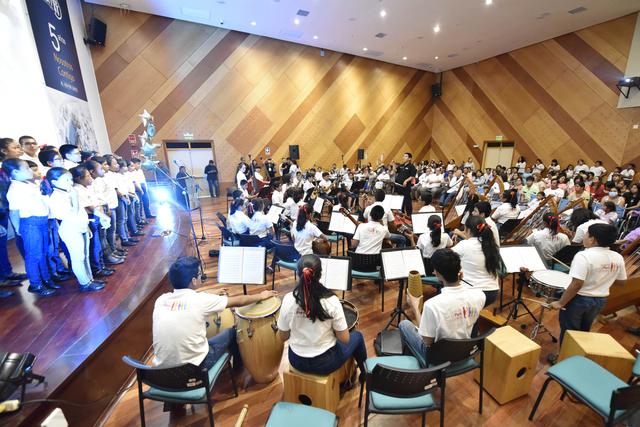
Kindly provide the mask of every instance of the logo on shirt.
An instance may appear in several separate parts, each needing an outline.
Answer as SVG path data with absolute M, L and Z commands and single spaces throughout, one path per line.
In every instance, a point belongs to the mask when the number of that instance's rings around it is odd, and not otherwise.
M 167 302 L 164 305 L 167 310 L 174 312 L 184 311 L 188 310 L 188 305 L 186 301 L 180 300 L 179 301 Z

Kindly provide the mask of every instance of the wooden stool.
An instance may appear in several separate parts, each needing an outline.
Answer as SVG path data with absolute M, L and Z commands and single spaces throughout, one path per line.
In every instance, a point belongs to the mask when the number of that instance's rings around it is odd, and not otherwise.
M 498 329 L 485 340 L 484 355 L 484 388 L 498 403 L 503 404 L 529 393 L 529 392 L 541 351 L 541 347 L 536 343 L 510 326 L 505 326 Z M 479 371 L 476 370 L 475 378 L 479 381 Z
M 559 361 L 575 355 L 582 355 L 592 360 L 625 382 L 629 379 L 635 360 L 635 359 L 627 350 L 608 334 L 568 330 L 565 334 L 559 356 Z
M 326 376 L 315 375 L 301 372 L 287 364 L 283 372 L 284 392 L 284 402 L 300 403 L 324 409 L 335 413 L 340 399 L 340 384 L 349 378 L 354 367 L 353 359 L 349 359 L 341 368 Z

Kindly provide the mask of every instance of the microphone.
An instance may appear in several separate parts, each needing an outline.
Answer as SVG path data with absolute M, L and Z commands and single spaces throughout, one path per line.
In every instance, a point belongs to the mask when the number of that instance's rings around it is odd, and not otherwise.
M 181 165 L 176 161 L 178 160 L 174 159 L 172 161 L 176 166 L 181 167 Z

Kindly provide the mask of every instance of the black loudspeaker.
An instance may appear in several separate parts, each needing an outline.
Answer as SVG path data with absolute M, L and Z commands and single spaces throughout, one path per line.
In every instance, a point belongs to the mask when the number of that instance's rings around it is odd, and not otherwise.
M 364 160 L 365 156 L 365 150 L 363 149 L 358 149 L 357 154 L 357 160 Z
M 92 17 L 89 24 L 87 34 L 87 38 L 84 39 L 85 44 L 88 44 L 100 46 L 104 46 L 105 45 L 107 26 L 105 23 L 94 17 Z
M 431 86 L 431 88 L 432 96 L 436 97 L 440 97 L 442 94 L 442 87 L 441 83 L 436 83 Z
M 291 160 L 299 160 L 299 146 L 297 145 L 289 145 L 289 156 Z

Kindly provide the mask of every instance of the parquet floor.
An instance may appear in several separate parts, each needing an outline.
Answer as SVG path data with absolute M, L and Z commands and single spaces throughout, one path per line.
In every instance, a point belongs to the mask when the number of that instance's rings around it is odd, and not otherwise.
M 535 339 L 542 347 L 542 352 L 534 380 L 528 395 L 501 406 L 485 392 L 483 415 L 477 412 L 478 386 L 470 373 L 448 380 L 445 426 L 490 426 L 503 427 L 527 425 L 546 426 L 602 426 L 600 418 L 587 408 L 567 401 L 559 401 L 560 387 L 553 383 L 549 387 L 533 424 L 526 419 L 545 377 L 547 355 L 558 350 L 546 333 Z M 283 387 L 281 376 L 268 385 L 259 385 L 252 382 L 246 371 L 235 379 L 240 388 L 240 397 L 231 398 L 230 385 L 224 379 L 219 381 L 220 388 L 214 392 L 215 405 L 214 410 L 216 426 L 234 426 L 243 405 L 248 404 L 249 410 L 243 425 L 248 427 L 263 426 L 273 404 L 283 397 Z M 380 312 L 381 298 L 376 285 L 370 282 L 360 281 L 354 283 L 353 290 L 345 296 L 358 307 L 360 315 L 359 330 L 364 334 L 369 355 L 374 356 L 373 341 L 377 333 L 385 326 L 397 297 L 397 283 L 385 283 L 385 313 Z M 224 199 L 202 199 L 206 242 L 200 246 L 205 259 L 208 278 L 203 285 L 216 285 L 217 258 L 209 258 L 207 254 L 209 249 L 218 247 L 220 242 L 219 232 L 213 220 L 215 211 L 226 212 Z M 208 425 L 206 407 L 202 405 L 187 409 L 187 414 L 174 416 L 162 411 L 162 402 L 144 401 L 148 426 L 187 426 L 192 427 Z M 640 339 L 624 331 L 626 327 L 640 325 L 640 314 L 632 308 L 605 323 L 596 323 L 592 330 L 610 334 L 630 351 Z M 108 427 L 136 426 L 140 424 L 137 393 L 137 386 L 131 387 L 121 398 L 104 423 Z M 358 392 L 357 388 L 344 394 L 337 411 L 341 426 L 358 426 L 362 424 L 363 411 L 357 408 Z M 369 424 L 374 427 L 393 426 L 420 426 L 420 416 L 394 416 L 372 415 Z M 276 289 L 282 294 L 292 290 L 294 283 L 292 271 L 276 272 Z M 557 314 L 546 315 L 546 323 L 554 333 L 558 333 Z M 523 317 L 510 324 L 518 329 L 521 323 L 527 324 L 526 335 L 530 330 L 530 318 Z M 439 421 L 437 412 L 427 416 L 427 425 L 436 425 Z M 238 287 L 218 285 L 229 289 L 231 294 L 239 294 L 243 290 Z M 196 211 L 193 216 L 197 232 L 200 237 L 200 224 Z M 256 287 L 248 289 L 250 293 L 259 291 Z M 511 286 L 507 283 L 506 292 L 510 294 Z

